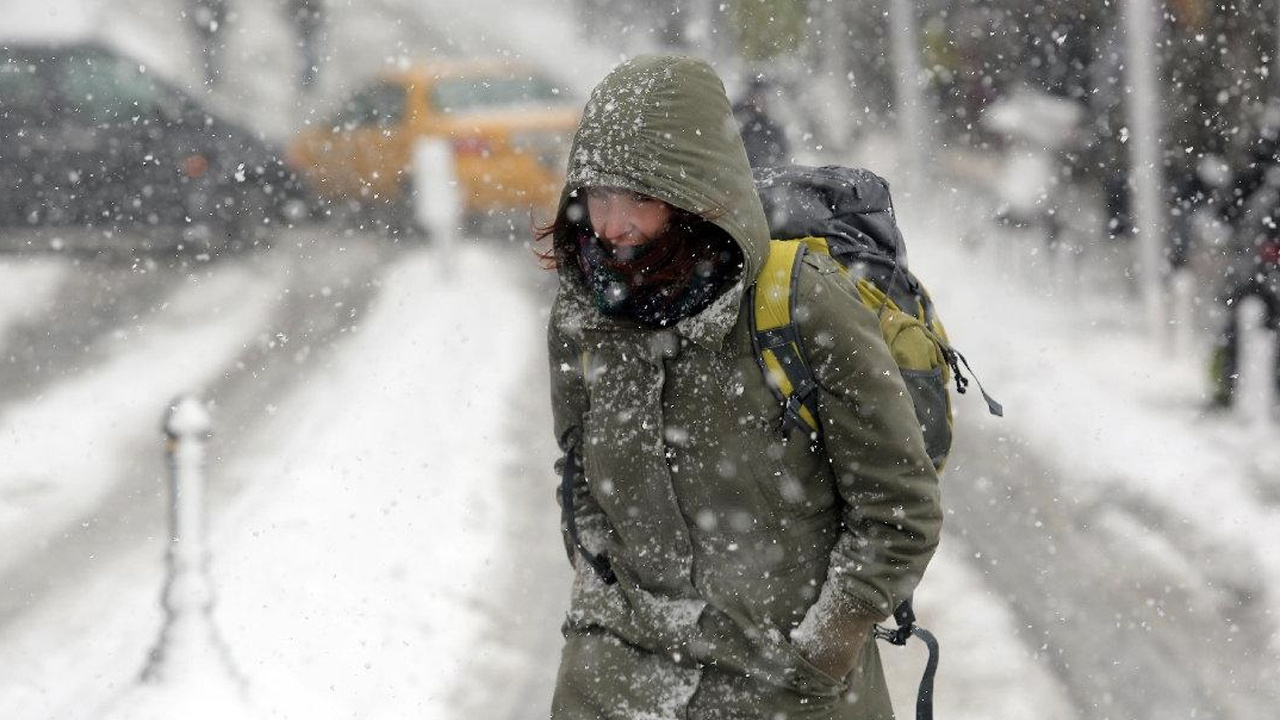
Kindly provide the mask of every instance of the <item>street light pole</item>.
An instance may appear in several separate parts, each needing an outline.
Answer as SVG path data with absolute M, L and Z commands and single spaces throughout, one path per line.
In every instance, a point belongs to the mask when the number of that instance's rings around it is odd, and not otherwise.
M 928 134 L 924 118 L 921 82 L 920 44 L 915 4 L 910 0 L 890 0 L 890 13 L 892 48 L 891 52 L 895 70 L 896 92 L 896 110 L 899 121 L 900 160 L 906 180 L 907 195 L 923 191 L 926 184 L 924 156 Z
M 1129 136 L 1128 142 L 1137 236 L 1136 272 L 1149 330 L 1163 336 L 1165 319 L 1162 287 L 1167 269 L 1163 246 L 1167 231 L 1166 211 L 1163 201 L 1163 178 L 1161 156 L 1162 130 L 1159 118 L 1161 98 L 1157 60 L 1159 51 L 1156 27 L 1158 9 L 1152 0 L 1126 0 L 1121 4 L 1126 40 L 1125 57 Z

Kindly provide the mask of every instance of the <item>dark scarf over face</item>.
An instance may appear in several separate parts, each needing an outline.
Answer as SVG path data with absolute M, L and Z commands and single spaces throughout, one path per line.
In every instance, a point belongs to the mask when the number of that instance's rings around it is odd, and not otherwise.
M 630 318 L 652 327 L 668 327 L 707 308 L 740 274 L 744 263 L 741 251 L 727 235 L 708 222 L 674 222 L 657 238 L 641 246 L 614 250 L 588 229 L 580 233 L 578 241 L 578 262 L 598 309 L 606 315 Z

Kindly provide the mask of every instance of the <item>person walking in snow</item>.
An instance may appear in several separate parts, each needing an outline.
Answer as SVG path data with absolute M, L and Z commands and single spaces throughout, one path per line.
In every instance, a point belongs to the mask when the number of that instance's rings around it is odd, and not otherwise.
M 1212 384 L 1210 409 L 1228 409 L 1234 404 L 1240 371 L 1240 307 L 1246 298 L 1255 297 L 1262 301 L 1264 310 L 1263 320 L 1265 327 L 1280 340 L 1280 238 L 1261 236 L 1255 238 L 1253 248 L 1243 248 L 1222 295 L 1226 310 L 1210 358 L 1210 368 Z M 1271 378 L 1276 390 L 1276 397 L 1280 399 L 1280 341 L 1272 352 L 1273 363 L 1270 369 Z
M 784 129 L 768 113 L 769 85 L 761 75 L 755 75 L 750 80 L 746 93 L 733 107 L 733 114 L 739 125 L 749 162 L 752 167 L 763 167 L 785 163 L 789 160 L 789 151 Z
M 323 24 L 322 12 L 323 0 L 287 0 L 286 11 L 297 33 L 297 45 L 300 53 L 301 69 L 298 77 L 299 87 L 302 91 L 307 92 L 313 89 L 317 81 L 320 61 L 319 52 L 319 37 Z
M 1249 163 L 1236 179 L 1222 216 L 1232 224 L 1234 250 L 1220 298 L 1224 306 L 1224 312 L 1210 357 L 1210 371 L 1212 386 L 1210 409 L 1228 409 L 1234 404 L 1240 369 L 1240 307 L 1246 298 L 1255 297 L 1263 302 L 1265 327 L 1280 336 L 1280 233 L 1277 229 L 1277 220 L 1280 216 L 1280 146 L 1272 128 L 1260 136 L 1250 148 Z M 1280 346 L 1276 347 L 1270 373 L 1280 399 Z
M 893 715 L 871 627 L 911 594 L 931 557 L 942 525 L 937 477 L 898 368 L 882 340 L 875 315 L 858 302 L 829 259 L 807 256 L 797 279 L 800 330 L 820 386 L 821 443 L 781 431 L 783 408 L 767 384 L 752 346 L 750 289 L 768 252 L 769 229 L 724 87 L 712 68 L 701 60 L 647 55 L 615 67 L 592 92 L 573 142 L 565 185 L 554 221 L 539 234 L 560 281 L 547 332 L 565 541 L 575 573 L 551 715 L 554 720 L 763 718 L 878 719 Z
M 222 56 L 225 50 L 222 45 L 228 13 L 227 0 L 187 0 L 187 15 L 197 38 L 202 59 L 205 83 L 211 86 L 219 82 L 222 69 Z

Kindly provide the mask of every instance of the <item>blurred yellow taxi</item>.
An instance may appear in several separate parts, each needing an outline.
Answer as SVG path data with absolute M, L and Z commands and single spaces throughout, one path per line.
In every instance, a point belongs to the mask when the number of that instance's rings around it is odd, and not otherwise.
M 328 201 L 352 200 L 364 207 L 409 213 L 409 189 L 413 181 L 413 148 L 417 138 L 434 137 L 447 140 L 452 147 L 464 214 L 474 217 L 494 212 L 531 209 L 544 212 L 553 210 L 563 183 L 569 145 L 580 114 L 580 106 L 565 91 L 532 70 L 505 61 L 440 63 L 384 74 L 345 100 L 333 116 L 300 132 L 288 148 L 288 164 L 305 178 L 312 192 Z

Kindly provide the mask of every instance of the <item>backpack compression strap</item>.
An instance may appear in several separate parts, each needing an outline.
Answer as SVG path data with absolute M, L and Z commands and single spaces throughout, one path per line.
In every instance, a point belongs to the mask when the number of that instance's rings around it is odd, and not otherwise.
M 798 328 L 794 320 L 797 286 L 796 278 L 807 246 L 802 240 L 774 240 L 769 242 L 769 254 L 753 288 L 751 310 L 752 339 L 757 359 L 771 388 L 784 404 L 783 423 L 784 434 L 796 427 L 809 436 L 820 435 L 817 410 L 817 383 L 806 361 Z

